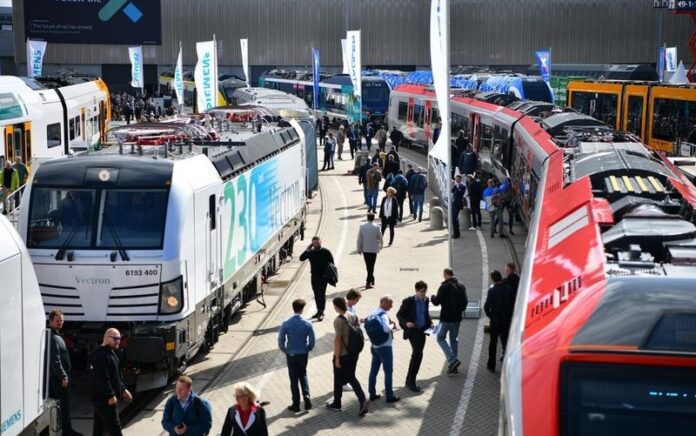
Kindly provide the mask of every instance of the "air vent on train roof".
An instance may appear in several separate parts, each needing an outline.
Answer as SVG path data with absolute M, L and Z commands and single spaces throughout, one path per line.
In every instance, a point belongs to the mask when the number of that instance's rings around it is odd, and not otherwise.
M 676 216 L 668 216 L 662 217 L 649 217 L 627 216 L 607 231 L 603 233 L 602 238 L 606 252 L 611 253 L 628 250 L 632 244 L 638 244 L 643 252 L 648 252 L 659 261 L 664 255 L 664 246 L 665 242 L 696 238 L 696 227 L 693 223 L 685 221 Z

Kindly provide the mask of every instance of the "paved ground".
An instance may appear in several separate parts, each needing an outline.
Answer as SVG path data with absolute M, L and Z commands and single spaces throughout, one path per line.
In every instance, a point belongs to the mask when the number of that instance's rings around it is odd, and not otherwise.
M 291 313 L 289 301 L 300 296 L 312 301 L 307 267 L 294 260 L 283 271 L 269 291 L 279 304 L 261 311 L 254 303 L 243 313 L 239 323 L 203 361 L 190 369 L 196 386 L 206 386 L 202 394 L 212 402 L 214 424 L 212 434 L 218 434 L 227 408 L 234 403 L 232 384 L 246 380 L 259 388 L 262 400 L 271 402 L 267 407 L 271 435 L 353 434 L 357 431 L 378 431 L 382 434 L 407 435 L 494 435 L 497 431 L 497 415 L 499 396 L 499 373 L 489 373 L 485 367 L 488 337 L 482 333 L 486 318 L 465 320 L 461 326 L 459 357 L 462 362 L 459 375 L 445 375 L 445 359 L 434 338 L 428 338 L 418 383 L 425 389 L 421 394 L 415 395 L 403 387 L 411 349 L 398 331 L 394 344 L 395 363 L 394 386 L 403 401 L 390 406 L 382 400 L 373 403 L 367 416 L 359 419 L 357 401 L 351 392 L 344 393 L 344 412 L 339 414 L 324 409 L 322 405 L 332 397 L 332 311 L 329 303 L 325 321 L 314 323 L 318 344 L 311 354 L 308 368 L 310 384 L 315 410 L 294 415 L 286 410 L 290 397 L 285 359 L 276 346 L 278 327 Z M 366 207 L 362 205 L 362 189 L 358 186 L 356 177 L 347 175 L 351 161 L 336 161 L 336 170 L 320 173 L 321 194 L 309 203 L 308 236 L 315 232 L 324 239 L 324 245 L 333 251 L 340 273 L 338 288 L 328 288 L 328 300 L 364 283 L 364 262 L 355 251 L 355 240 L 359 224 L 364 221 Z M 376 261 L 376 289 L 365 290 L 356 311 L 363 316 L 376 307 L 381 296 L 388 293 L 398 302 L 411 295 L 415 280 L 426 280 L 432 293 L 437 291 L 442 269 L 448 262 L 446 230 L 430 230 L 427 218 L 421 223 L 407 218 L 397 227 L 394 245 L 383 250 Z M 514 258 L 508 242 L 498 239 L 489 239 L 486 232 L 471 232 L 464 230 L 461 238 L 455 241 L 455 272 L 467 286 L 470 300 L 482 300 L 488 287 L 487 273 L 494 268 L 502 270 L 504 263 Z M 125 430 L 126 435 L 158 434 L 163 402 L 169 392 L 164 392 Z M 366 391 L 370 359 L 369 350 L 364 350 L 358 365 L 358 377 Z M 403 151 L 402 155 L 424 166 L 425 157 L 415 152 Z M 514 240 L 519 251 L 523 245 L 522 237 Z M 378 392 L 384 387 L 381 373 L 378 379 Z M 313 313 L 314 307 L 307 307 L 307 314 Z M 390 314 L 395 316 L 398 303 Z

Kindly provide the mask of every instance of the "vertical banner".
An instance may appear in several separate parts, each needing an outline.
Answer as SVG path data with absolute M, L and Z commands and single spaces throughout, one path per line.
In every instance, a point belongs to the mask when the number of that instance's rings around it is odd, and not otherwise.
M 665 53 L 665 68 L 667 72 L 676 72 L 677 68 L 677 47 L 667 47 Z
M 320 52 L 316 49 L 312 49 L 313 78 L 313 108 L 315 112 L 319 107 L 319 99 L 320 89 L 319 85 L 320 79 Z
M 247 87 L 250 87 L 250 75 L 249 71 L 248 52 L 248 39 L 240 39 L 241 52 L 243 67 L 244 72 L 247 85 Z
M 535 52 L 536 60 L 539 68 L 540 74 L 544 81 L 548 83 L 550 82 L 551 74 L 551 53 L 548 49 L 546 50 L 540 50 Z
M 347 55 L 348 55 L 347 43 L 347 39 L 343 38 L 345 39 L 341 39 L 342 57 L 342 74 L 349 74 L 349 64 Z
M 349 70 L 349 74 L 353 87 L 353 114 L 349 117 L 351 122 L 362 123 L 362 104 L 361 93 L 362 89 L 361 66 L 361 30 L 347 32 L 347 47 L 348 53 L 347 57 Z
M 217 101 L 218 83 L 216 39 L 210 41 L 200 42 L 196 43 L 196 48 L 198 60 L 195 69 L 194 76 L 197 95 L 197 107 L 199 112 L 211 109 L 217 106 Z
M 180 47 L 177 58 L 174 75 L 174 89 L 176 94 L 179 107 L 179 111 L 184 105 L 184 94 L 183 71 L 182 56 L 182 52 L 181 41 L 180 43 Z
M 665 57 L 666 48 L 663 46 L 659 48 L 658 53 L 657 67 L 658 81 L 662 83 L 664 79 Z
M 449 71 L 450 67 L 449 50 L 449 0 L 432 0 L 431 6 L 430 33 L 430 49 L 433 80 L 440 115 L 442 122 L 441 130 L 436 144 L 434 144 L 429 154 L 449 166 L 450 140 L 451 133 L 450 126 L 450 92 Z
M 27 39 L 27 76 L 31 78 L 42 76 L 42 65 L 47 43 L 46 41 L 39 41 Z
M 143 66 L 142 45 L 137 47 L 129 47 L 129 56 L 131 64 L 131 77 L 132 75 L 131 86 L 137 88 L 144 89 L 144 75 Z

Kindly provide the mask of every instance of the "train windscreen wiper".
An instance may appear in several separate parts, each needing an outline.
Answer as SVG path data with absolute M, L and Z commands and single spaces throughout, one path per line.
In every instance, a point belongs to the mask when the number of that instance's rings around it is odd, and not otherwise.
M 59 249 L 55 256 L 55 260 L 62 260 L 64 257 L 66 252 L 69 248 L 78 232 L 85 223 L 84 217 L 73 229 L 68 236 Z
M 121 257 L 125 261 L 130 261 L 129 257 L 121 241 L 113 224 L 108 216 L 104 213 L 102 213 L 102 217 L 105 224 L 106 223 L 109 229 L 111 235 L 116 245 L 117 250 Z

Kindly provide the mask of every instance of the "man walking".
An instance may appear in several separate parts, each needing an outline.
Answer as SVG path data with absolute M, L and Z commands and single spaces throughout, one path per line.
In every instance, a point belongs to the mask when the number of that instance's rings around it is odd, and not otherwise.
M 413 198 L 413 217 L 414 221 L 418 216 L 418 221 L 422 222 L 423 209 L 426 189 L 428 185 L 427 180 L 423 172 L 422 168 L 418 168 L 415 173 L 409 185 L 410 192 L 409 196 Z
M 7 215 L 11 210 L 11 202 L 8 197 L 19 187 L 19 177 L 17 171 L 12 167 L 12 163 L 9 159 L 5 161 L 5 166 L 1 172 L 0 170 L 0 195 L 3 201 L 3 214 Z
M 77 436 L 81 435 L 72 428 L 70 409 L 70 395 L 69 391 L 72 365 L 69 351 L 61 334 L 59 333 L 62 328 L 64 321 L 64 317 L 63 312 L 57 309 L 53 309 L 49 315 L 51 358 L 49 378 L 49 396 L 59 401 L 63 434 L 66 436 Z
M 368 212 L 376 213 L 376 209 L 377 201 L 379 190 L 379 185 L 382 179 L 382 173 L 380 170 L 378 163 L 373 163 L 371 168 L 366 174 L 367 189 L 368 199 Z
M 334 261 L 331 251 L 321 246 L 321 240 L 318 236 L 312 237 L 312 242 L 300 256 L 299 261 L 309 260 L 311 268 L 311 284 L 313 291 L 317 308 L 317 312 L 310 318 L 322 321 L 324 317 L 326 293 L 326 289 L 328 284 L 327 279 L 323 276 L 330 262 L 332 265 Z
M 132 401 L 132 396 L 123 383 L 120 369 L 119 360 L 115 352 L 119 347 L 121 339 L 120 332 L 114 328 L 109 328 L 105 332 L 101 346 L 91 355 L 90 364 L 90 377 L 91 399 L 94 409 L 93 436 L 102 436 L 105 431 L 112 436 L 122 436 L 121 425 L 117 410 L 117 405 L 119 398 L 127 402 Z
M 332 133 L 329 133 L 324 146 L 324 161 L 322 171 L 327 170 L 334 169 L 334 154 L 336 147 L 336 141 Z
M 395 127 L 394 126 L 392 130 L 390 133 L 390 139 L 397 152 L 398 152 L 399 147 L 404 137 L 403 133 Z
M 375 139 L 377 140 L 380 151 L 385 152 L 386 144 L 388 136 L 383 125 L 380 125 L 380 126 L 378 130 L 375 135 Z
M 294 315 L 282 323 L 278 337 L 278 347 L 286 356 L 292 399 L 292 404 L 287 408 L 292 412 L 300 412 L 300 388 L 304 401 L 305 410 L 310 410 L 312 406 L 307 375 L 308 353 L 315 347 L 315 335 L 312 324 L 301 316 L 306 303 L 303 299 L 297 299 L 292 302 Z
M 353 122 L 350 126 L 348 133 L 349 146 L 350 146 L 351 159 L 355 159 L 354 158 L 355 153 L 357 153 L 358 147 L 360 140 L 360 136 L 358 130 Z
M 357 241 L 357 253 L 363 255 L 367 271 L 366 283 L 365 288 L 369 289 L 373 288 L 375 283 L 374 270 L 377 255 L 383 246 L 383 238 L 380 227 L 374 223 L 375 215 L 372 213 L 367 213 L 367 222 L 360 225 Z
M 458 335 L 462 318 L 462 313 L 465 309 L 468 302 L 465 286 L 454 277 L 453 270 L 446 267 L 443 271 L 443 276 L 444 280 L 441 284 L 436 295 L 431 298 L 431 302 L 436 306 L 441 305 L 440 325 L 440 330 L 437 336 L 437 340 L 449 364 L 447 373 L 450 374 L 458 372 L 457 368 L 462 364 L 458 359 Z M 449 333 L 449 344 L 445 341 Z
M 351 386 L 359 401 L 360 407 L 359 415 L 364 416 L 368 411 L 369 403 L 355 374 L 360 351 L 356 349 L 356 335 L 360 333 L 360 325 L 357 317 L 347 311 L 346 300 L 342 297 L 335 297 L 333 301 L 334 309 L 338 314 L 333 324 L 335 334 L 332 361 L 334 380 L 334 397 L 332 402 L 326 404 L 327 409 L 338 412 L 342 411 L 342 402 L 343 386 L 346 382 Z M 362 343 L 358 348 L 362 349 Z
M 338 132 L 337 133 L 336 137 L 337 151 L 337 159 L 339 160 L 343 160 L 342 157 L 343 150 L 345 139 L 345 129 L 343 125 L 341 125 Z
M 456 174 L 451 190 L 452 201 L 451 204 L 451 209 L 452 229 L 453 233 L 452 237 L 456 239 L 460 237 L 459 217 L 459 213 L 463 208 L 464 200 L 464 196 L 466 192 L 466 188 L 464 184 L 461 183 L 462 179 L 462 175 Z
M 418 281 L 415 285 L 415 295 L 408 297 L 403 300 L 400 308 L 397 313 L 397 319 L 404 332 L 403 334 L 404 340 L 409 340 L 412 350 L 405 384 L 408 389 L 414 392 L 421 392 L 422 390 L 416 383 L 417 376 L 423 357 L 423 350 L 425 345 L 426 337 L 424 331 L 431 327 L 433 324 L 429 314 L 429 300 L 426 296 L 427 290 L 427 284 L 423 281 Z
M 211 407 L 209 403 L 206 399 L 200 397 L 193 392 L 192 385 L 192 379 L 184 375 L 178 378 L 175 388 L 175 394 L 167 400 L 165 406 L 161 423 L 164 430 L 171 436 L 183 435 L 190 436 L 205 436 L 210 432 L 212 425 L 212 420 Z
M 510 262 L 506 263 L 505 270 L 506 278 L 503 280 L 504 284 L 508 285 L 513 291 L 515 297 L 512 301 L 516 300 L 516 297 L 518 290 L 520 278 L 516 271 L 516 267 L 514 263 Z
M 365 205 L 369 205 L 368 189 L 367 176 L 368 171 L 372 168 L 372 164 L 370 162 L 368 158 L 364 164 L 359 167 L 358 174 L 358 181 L 360 186 L 362 184 L 364 197 Z
M 488 291 L 487 298 L 483 308 L 486 314 L 490 319 L 490 332 L 489 352 L 487 364 L 487 369 L 492 372 L 495 371 L 496 361 L 496 351 L 498 339 L 500 339 L 503 352 L 505 352 L 506 345 L 514 308 L 514 292 L 509 286 L 503 283 L 502 275 L 496 270 L 490 274 L 493 285 Z
M 376 379 L 381 365 L 384 371 L 386 402 L 391 403 L 399 402 L 400 397 L 394 395 L 393 388 L 393 323 L 389 318 L 387 313 L 393 306 L 393 299 L 388 294 L 380 299 L 380 306 L 371 313 L 367 318 L 365 322 L 365 329 L 371 342 L 371 351 L 372 359 L 368 382 L 369 393 L 371 402 L 382 397 L 376 393 Z

